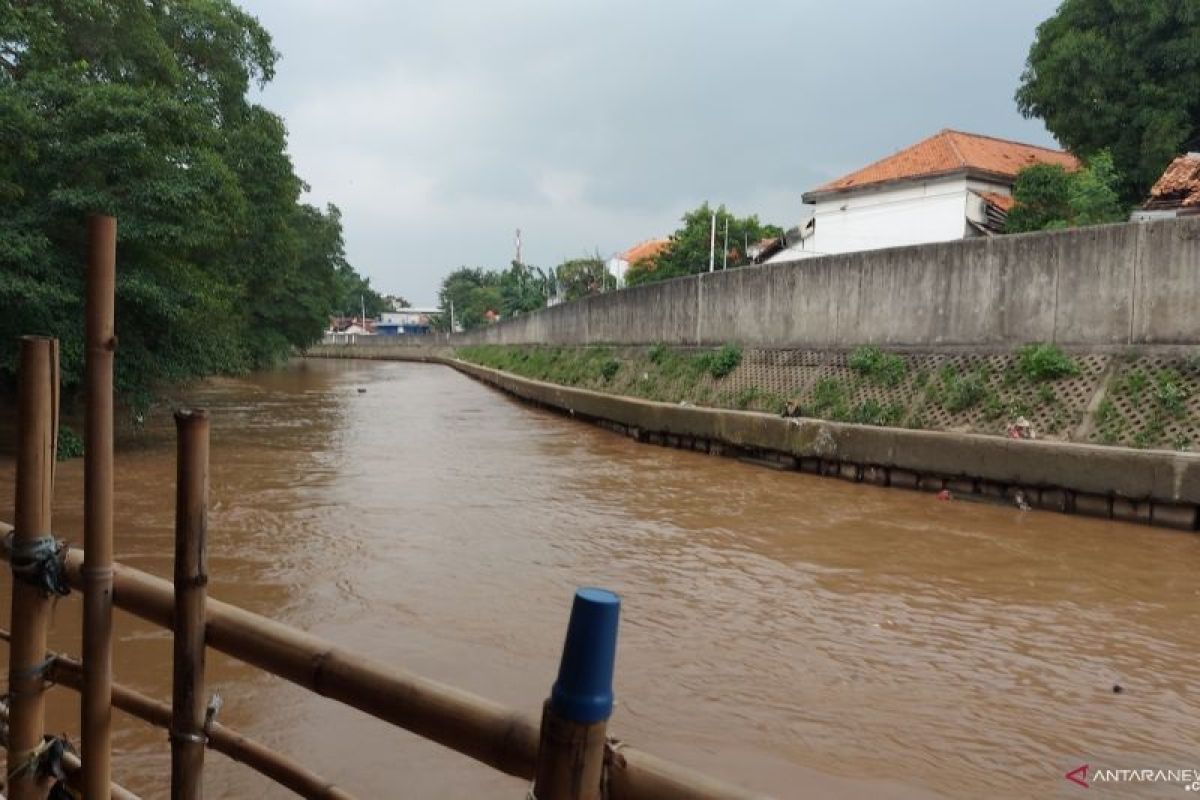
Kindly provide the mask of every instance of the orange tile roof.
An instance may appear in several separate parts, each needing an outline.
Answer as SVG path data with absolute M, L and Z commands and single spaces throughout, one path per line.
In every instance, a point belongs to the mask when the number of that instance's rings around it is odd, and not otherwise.
M 967 171 L 988 173 L 1012 179 L 1020 169 L 1035 163 L 1058 164 L 1072 171 L 1081 165 L 1074 156 L 1064 151 L 948 129 L 944 130 L 883 159 L 819 187 L 811 193 L 842 191 L 886 182 Z
M 646 260 L 654 258 L 666 248 L 669 244 L 671 240 L 665 238 L 648 240 L 638 244 L 621 254 L 620 259 L 631 265 Z
M 1016 203 L 1016 199 L 1011 196 L 1002 194 L 997 192 L 986 191 L 977 193 L 988 202 L 996 206 L 1006 212 L 1010 211 Z
M 1145 207 L 1189 207 L 1200 206 L 1200 153 L 1190 153 L 1174 159 L 1151 189 L 1149 200 Z

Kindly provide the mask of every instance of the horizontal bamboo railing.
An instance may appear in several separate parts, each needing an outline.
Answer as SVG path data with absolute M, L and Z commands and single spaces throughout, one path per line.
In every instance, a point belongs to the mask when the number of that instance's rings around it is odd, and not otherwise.
M 66 774 L 66 782 L 71 789 L 82 794 L 82 765 L 78 756 L 68 751 L 63 754 L 62 765 Z M 0 745 L 8 748 L 8 730 L 9 710 L 7 704 L 0 702 Z M 141 800 L 138 796 L 123 787 L 111 783 L 109 793 L 112 800 Z
M 206 644 L 211 647 L 289 681 L 443 745 L 509 775 L 528 780 L 534 777 L 537 759 L 539 728 L 530 718 L 478 696 L 344 650 L 320 638 L 209 597 L 206 610 Z M 629 747 L 611 750 L 607 770 L 608 798 L 615 800 L 747 800 L 764 796 L 719 782 Z M 113 599 L 115 606 L 164 628 L 173 629 L 173 587 L 171 582 L 114 562 Z M 71 548 L 64 559 L 71 587 L 81 587 L 82 550 Z M 12 528 L 0 522 L 0 539 Z
M 219 723 L 213 722 L 206 729 L 207 747 L 249 767 L 302 796 L 316 800 L 354 800 L 352 795 L 316 775 L 298 763 Z M 114 683 L 112 687 L 113 706 L 156 727 L 169 730 L 173 711 L 169 706 L 119 684 Z M 47 677 L 56 684 L 78 691 L 82 690 L 83 664 L 59 654 L 51 654 L 53 659 Z

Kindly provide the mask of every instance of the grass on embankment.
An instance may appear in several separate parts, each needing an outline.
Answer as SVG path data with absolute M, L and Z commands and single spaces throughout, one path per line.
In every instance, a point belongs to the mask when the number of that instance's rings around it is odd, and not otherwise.
M 487 345 L 458 348 L 457 355 L 463 360 L 542 381 L 665 402 L 747 410 L 881 426 L 1003 434 L 1017 421 L 1028 421 L 1038 437 L 1185 450 L 1194 448 L 1200 423 L 1200 358 L 1195 357 L 1157 368 L 1135 355 L 1077 360 L 1050 344 L 1029 344 L 1007 355 L 963 356 L 888 353 L 875 346 L 862 346 L 847 354 L 789 351 L 747 351 L 733 344 L 714 349 L 674 348 L 659 344 L 643 348 L 509 346 Z M 1103 383 L 1107 393 L 1092 415 L 1087 410 Z

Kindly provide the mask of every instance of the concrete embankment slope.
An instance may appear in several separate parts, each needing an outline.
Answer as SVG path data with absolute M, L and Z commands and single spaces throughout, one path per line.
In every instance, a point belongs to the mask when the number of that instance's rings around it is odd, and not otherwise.
M 1200 502 L 1200 454 L 1041 441 L 1014 440 L 993 436 L 875 427 L 725 409 L 680 406 L 540 382 L 458 360 L 447 346 L 387 345 L 375 342 L 369 345 L 333 345 L 313 348 L 309 355 L 315 357 L 426 361 L 445 364 L 524 400 L 567 413 L 645 442 L 746 459 L 770 466 L 832 476 L 884 486 L 980 496 L 1002 502 L 1024 501 L 1039 508 L 1195 530 Z
M 1097 348 L 1200 344 L 1200 218 L 985 238 L 822 257 L 797 262 L 703 274 L 591 297 L 529 314 L 451 339 L 460 344 L 646 345 L 653 343 L 708 345 L 735 342 L 745 347 L 796 349 L 877 345 L 922 348 L 949 346 L 1008 347 L 1033 341 Z

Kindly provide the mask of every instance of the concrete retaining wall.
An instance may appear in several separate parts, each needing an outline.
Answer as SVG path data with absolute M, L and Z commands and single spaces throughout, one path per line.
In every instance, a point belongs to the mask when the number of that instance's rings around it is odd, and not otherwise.
M 456 360 L 446 348 L 351 346 L 315 347 L 310 356 L 425 361 L 445 364 L 522 399 L 590 421 L 645 442 L 743 458 L 779 468 L 799 470 L 885 486 L 979 496 L 1014 503 L 1018 494 L 1034 507 L 1190 530 L 1197 529 L 1200 500 L 1200 455 L 1088 445 L 1006 439 L 1000 437 L 863 426 L 722 409 L 684 407 L 544 383 Z
M 851 347 L 868 343 L 895 346 L 1008 346 L 1037 340 L 1079 347 L 1200 344 L 1200 219 L 1182 219 L 987 238 L 821 257 L 795 263 L 730 270 L 632 288 L 542 310 L 474 332 L 450 337 L 454 343 L 541 344 L 718 344 L 729 341 L 762 348 Z

